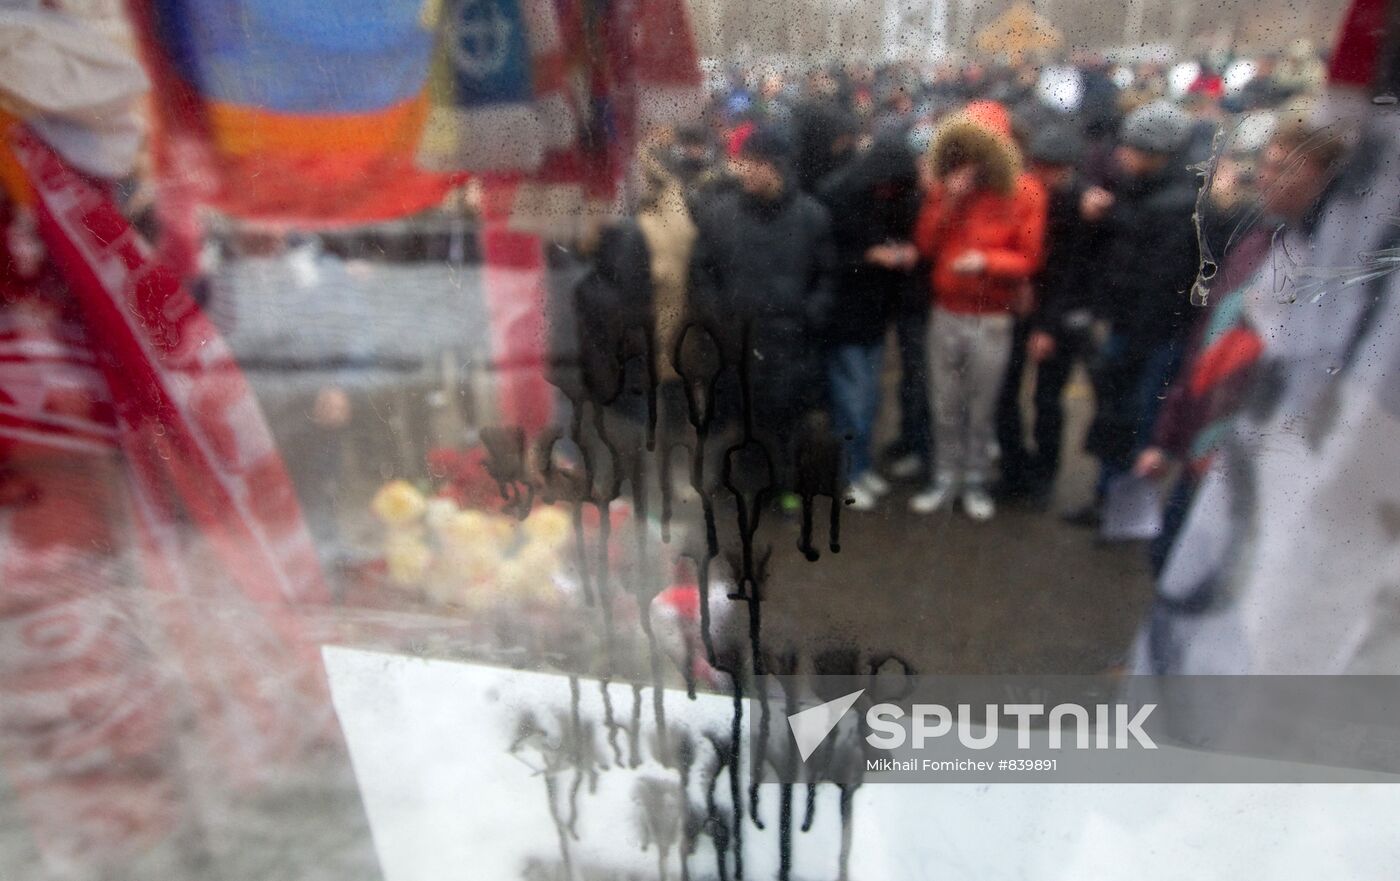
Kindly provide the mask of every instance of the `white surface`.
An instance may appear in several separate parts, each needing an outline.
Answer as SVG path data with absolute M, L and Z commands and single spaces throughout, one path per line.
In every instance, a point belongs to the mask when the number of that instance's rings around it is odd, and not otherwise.
M 508 750 L 519 712 L 532 709 L 542 720 L 570 707 L 567 677 L 329 647 L 323 650 L 335 706 L 343 727 L 386 881 L 438 881 L 461 878 L 507 881 L 520 878 L 525 860 L 532 856 L 554 859 L 560 852 L 541 777 Z M 579 795 L 578 840 L 570 844 L 573 862 L 617 874 L 627 872 L 657 874 L 656 850 L 643 851 L 631 789 L 640 775 L 676 776 L 648 760 L 638 770 L 614 767 L 599 773 L 596 792 L 585 783 Z M 815 823 L 810 833 L 794 832 L 794 879 L 834 877 L 840 840 L 837 790 L 826 786 L 820 795 Z M 732 703 L 730 698 L 702 695 L 689 702 L 683 692 L 666 691 L 667 730 L 729 732 Z M 765 787 L 760 802 L 766 831 L 745 825 L 745 877 L 773 878 L 777 871 L 778 787 Z M 580 715 L 597 723 L 596 738 L 610 761 L 598 681 L 580 680 Z M 714 876 L 713 846 L 703 838 L 690 864 L 694 879 Z M 629 721 L 633 702 L 630 685 L 613 684 L 608 688 L 617 721 Z M 654 731 L 650 689 L 642 689 L 642 744 L 648 744 Z M 665 877 L 679 878 L 679 861 L 673 850 Z M 704 805 L 698 774 L 690 787 L 692 800 Z M 728 805 L 728 778 L 721 778 L 717 801 Z M 806 791 L 797 791 L 794 800 L 799 826 Z M 572 784 L 572 771 L 560 775 L 561 790 Z M 774 727 L 784 724 L 781 714 L 774 714 Z M 626 756 L 626 734 L 619 736 Z M 705 746 L 703 760 L 714 754 Z
M 866 785 L 855 795 L 851 879 L 871 881 L 933 877 L 1073 881 L 1092 879 L 1390 879 L 1400 860 L 1400 837 L 1393 833 L 1393 819 L 1400 811 L 1400 787 L 1377 785 L 1025 785 Z M 386 881 L 439 881 L 460 878 L 500 880 L 518 879 L 525 858 L 559 853 L 541 779 L 506 752 L 518 710 L 532 707 L 540 716 L 569 707 L 566 677 L 333 648 L 323 651 Z M 575 864 L 656 877 L 656 852 L 641 850 L 630 787 L 640 773 L 666 773 L 650 763 L 638 771 L 616 768 L 600 773 L 596 792 L 581 791 Z M 839 826 L 836 789 L 820 789 L 816 824 L 810 833 L 794 832 L 794 879 L 836 878 Z M 746 878 L 775 878 L 777 851 L 777 787 L 765 787 L 762 801 L 767 830 L 745 826 Z M 727 698 L 666 693 L 667 723 L 692 730 L 728 730 L 731 704 Z M 581 681 L 581 715 L 602 719 L 599 685 Z M 690 864 L 693 879 L 713 876 L 711 842 L 703 840 Z M 631 688 L 615 684 L 609 689 L 618 719 L 631 716 Z M 643 689 L 643 743 L 651 729 L 650 690 Z M 673 852 L 666 877 L 680 877 Z M 804 793 L 797 791 L 794 806 L 800 819 Z
M 1058 881 L 1101 879 L 1224 881 L 1228 879 L 1390 879 L 1400 861 L 1400 839 L 1393 832 L 1391 819 L 1400 807 L 1400 788 L 1383 785 L 1252 785 L 900 786 L 865 787 L 856 794 L 854 832 L 862 878 L 1052 879 Z

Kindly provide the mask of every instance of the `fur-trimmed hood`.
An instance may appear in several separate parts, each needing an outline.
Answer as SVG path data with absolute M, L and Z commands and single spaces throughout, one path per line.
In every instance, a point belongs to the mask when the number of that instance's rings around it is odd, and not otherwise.
M 1003 194 L 1012 193 L 1022 169 L 1021 156 L 1011 136 L 1010 115 L 1004 106 L 992 101 L 975 101 L 948 115 L 939 125 L 928 153 L 934 173 L 940 177 L 970 162 L 976 164 L 981 171 L 982 185 Z

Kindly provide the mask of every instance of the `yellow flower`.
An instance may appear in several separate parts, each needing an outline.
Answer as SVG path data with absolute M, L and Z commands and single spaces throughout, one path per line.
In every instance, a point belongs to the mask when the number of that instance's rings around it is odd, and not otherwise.
M 488 520 L 488 533 L 498 547 L 511 544 L 515 540 L 518 522 L 514 517 L 497 515 L 489 515 Z
M 389 575 L 393 582 L 402 586 L 412 586 L 422 583 L 432 563 L 433 556 L 429 547 L 417 536 L 406 533 L 392 536 L 387 543 L 385 557 Z
M 491 544 L 479 543 L 467 546 L 448 546 L 445 557 L 447 568 L 454 580 L 471 583 L 490 580 L 501 562 L 501 556 L 499 550 Z
M 570 516 L 562 509 L 550 506 L 537 508 L 523 522 L 523 528 L 532 541 L 537 542 L 552 548 L 559 548 L 569 539 L 571 524 Z
M 549 604 L 558 599 L 559 592 L 554 577 L 559 568 L 559 557 L 554 550 L 540 543 L 532 543 L 525 546 L 517 556 L 516 561 L 522 571 L 518 588 L 523 599 L 531 603 L 541 605 Z
M 444 542 L 453 548 L 467 548 L 483 546 L 501 547 L 509 543 L 513 535 L 514 527 L 512 521 L 508 518 L 498 517 L 474 510 L 464 510 L 448 518 L 441 527 L 441 535 Z
M 487 520 L 487 515 L 475 510 L 463 510 L 447 518 L 441 525 L 441 537 L 449 547 L 458 548 L 473 547 L 485 543 Z
M 406 481 L 396 480 L 388 483 L 379 490 L 371 505 L 371 509 L 380 520 L 391 526 L 404 526 L 418 522 L 424 515 L 426 508 L 426 502 L 423 496 L 416 488 Z
M 547 579 L 552 577 L 558 567 L 559 555 L 555 549 L 546 544 L 539 542 L 531 542 L 522 547 L 515 558 L 532 573 Z
M 498 567 L 495 574 L 495 583 L 502 592 L 513 595 L 522 593 L 526 590 L 531 574 L 527 566 L 517 559 L 504 559 Z
M 557 556 L 552 549 L 533 542 L 528 544 L 514 557 L 501 562 L 495 573 L 494 583 L 500 592 L 515 601 L 533 604 L 545 604 L 557 598 L 558 591 L 553 579 L 558 563 Z

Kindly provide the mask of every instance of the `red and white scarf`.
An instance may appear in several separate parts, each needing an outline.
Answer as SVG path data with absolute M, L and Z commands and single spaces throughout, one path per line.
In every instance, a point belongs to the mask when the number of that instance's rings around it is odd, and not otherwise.
M 48 262 L 45 284 L 8 286 L 0 312 L 0 752 L 47 857 L 80 859 L 96 834 L 133 844 L 180 820 L 171 778 L 121 770 L 140 757 L 169 764 L 181 706 L 194 715 L 210 756 L 226 762 L 227 780 L 247 779 L 326 731 L 329 710 L 317 648 L 303 630 L 298 607 L 328 603 L 329 594 L 291 482 L 256 402 L 225 341 L 100 186 L 79 175 L 33 133 L 17 126 L 10 145 L 29 186 Z

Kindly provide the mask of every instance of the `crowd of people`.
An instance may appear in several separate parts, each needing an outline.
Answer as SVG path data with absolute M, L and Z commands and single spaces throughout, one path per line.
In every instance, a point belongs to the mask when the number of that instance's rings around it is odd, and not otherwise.
M 645 260 L 665 421 L 685 419 L 686 327 L 702 326 L 747 367 L 748 427 L 776 452 L 774 474 L 790 489 L 793 442 L 814 422 L 832 428 L 845 443 L 845 503 L 859 512 L 879 508 L 893 480 L 922 481 L 908 507 L 924 515 L 957 504 L 975 522 L 992 519 L 1000 500 L 1016 498 L 1047 506 L 1060 463 L 1065 420 L 1061 397 L 1077 364 L 1089 370 L 1097 405 L 1085 447 L 1102 464 L 1095 504 L 1065 514 L 1076 523 L 1094 524 L 1116 479 L 1161 476 L 1172 463 L 1203 458 L 1191 445 L 1223 401 L 1184 401 L 1178 383 L 1220 314 L 1191 305 L 1198 272 L 1221 292 L 1253 271 L 1279 223 L 1299 223 L 1316 194 L 1299 176 L 1325 180 L 1335 151 L 1317 150 L 1317 134 L 1307 102 L 1321 82 L 1317 56 L 1293 51 L 1279 58 L 1114 67 L 1098 57 L 1008 68 L 973 64 L 922 71 L 912 66 L 816 68 L 798 79 L 737 69 L 712 95 L 702 123 L 665 132 L 642 156 L 634 235 L 605 236 L 598 266 Z M 890 331 L 898 348 L 898 434 L 886 448 L 874 448 Z M 1025 426 L 1019 391 L 1034 368 L 1033 426 Z M 1251 136 L 1239 119 L 1263 119 L 1265 136 Z

